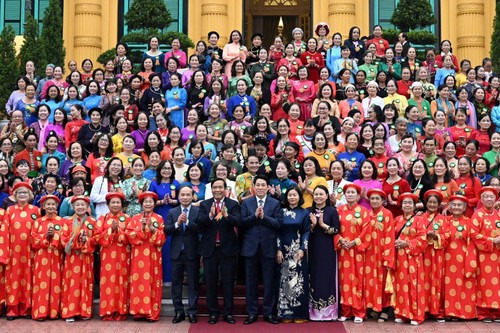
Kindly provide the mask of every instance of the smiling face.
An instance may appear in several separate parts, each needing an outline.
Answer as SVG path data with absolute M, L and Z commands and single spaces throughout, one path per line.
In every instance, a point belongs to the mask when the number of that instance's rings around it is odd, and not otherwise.
M 180 49 L 181 45 L 179 39 L 173 39 L 171 44 L 173 49 L 177 51 L 178 50 Z
M 363 179 L 371 179 L 373 175 L 374 171 L 373 167 L 370 163 L 366 162 L 362 165 L 361 169 L 361 173 L 363 177 Z
M 317 47 L 317 43 L 315 39 L 311 38 L 310 38 L 307 43 L 308 48 L 311 52 L 315 51 Z M 321 32 L 321 29 L 320 30 Z
M 237 31 L 233 31 L 235 32 L 232 32 L 231 37 L 232 42 L 236 44 L 239 44 L 240 40 L 240 36 L 238 32 Z
M 255 182 L 254 187 L 257 197 L 262 198 L 266 196 L 269 187 L 266 181 L 262 179 L 257 179 Z

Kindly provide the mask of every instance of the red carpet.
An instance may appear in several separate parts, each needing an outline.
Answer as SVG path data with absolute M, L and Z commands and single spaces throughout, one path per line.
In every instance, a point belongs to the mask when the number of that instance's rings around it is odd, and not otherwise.
M 230 325 L 219 319 L 218 323 L 214 325 L 207 324 L 208 318 L 199 316 L 197 324 L 190 324 L 189 333 L 217 333 L 226 332 L 249 333 L 264 333 L 268 332 L 275 333 L 303 333 L 307 332 L 314 333 L 347 333 L 342 322 L 309 322 L 301 324 L 293 324 L 295 323 L 273 325 L 263 321 L 261 317 L 259 317 L 259 321 L 250 325 L 243 325 L 244 317 L 240 317 L 236 318 L 237 322 L 235 325 Z

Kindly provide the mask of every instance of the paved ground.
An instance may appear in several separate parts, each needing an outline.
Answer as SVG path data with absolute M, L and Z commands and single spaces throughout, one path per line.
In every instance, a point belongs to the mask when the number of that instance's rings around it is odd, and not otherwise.
M 171 318 L 167 317 L 162 317 L 158 323 L 135 322 L 132 319 L 125 322 L 104 322 L 97 319 L 72 323 L 67 323 L 61 320 L 41 322 L 36 322 L 31 320 L 21 319 L 13 321 L 6 321 L 5 318 L 0 318 L 0 332 L 5 333 L 131 333 L 135 332 L 142 333 L 151 333 L 155 332 L 168 333 L 188 333 L 190 324 L 186 322 L 175 325 L 171 324 Z M 368 321 L 360 325 L 350 322 L 344 323 L 347 333 L 395 333 L 418 332 L 432 333 L 436 332 L 443 333 L 500 333 L 500 323 L 485 324 L 481 322 L 437 323 L 429 321 L 418 327 L 411 326 L 408 324 L 395 324 L 391 322 L 380 324 L 374 321 Z M 270 325 L 269 332 L 273 332 L 273 325 Z M 237 318 L 240 323 L 242 318 Z M 200 318 L 200 320 L 206 320 L 206 318 Z

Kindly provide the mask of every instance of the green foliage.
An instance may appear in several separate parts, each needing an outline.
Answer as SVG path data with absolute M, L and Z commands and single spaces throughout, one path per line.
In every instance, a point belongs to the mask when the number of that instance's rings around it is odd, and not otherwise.
M 24 31 L 24 42 L 20 50 L 20 61 L 22 68 L 26 63 L 28 61 L 33 61 L 35 65 L 35 68 L 40 68 L 40 65 L 44 63 L 42 53 L 40 42 L 39 29 L 39 25 L 37 20 L 35 20 L 30 13 L 27 17 L 26 23 Z
M 97 62 L 98 62 L 103 65 L 105 65 L 106 61 L 114 59 L 116 55 L 116 51 L 115 48 L 112 48 L 100 54 L 98 58 L 97 57 Z
M 420 28 L 424 28 L 437 22 L 429 0 L 400 0 L 394 11 L 390 21 L 392 24 L 402 31 L 406 32 Z
M 172 20 L 170 13 L 162 0 L 134 0 L 132 4 L 124 18 L 130 30 L 141 30 L 144 32 L 150 30 L 157 33 L 166 28 L 171 24 Z
M 408 41 L 412 44 L 421 45 L 426 45 L 435 44 L 437 41 L 437 37 L 432 32 L 420 30 L 415 31 L 411 31 L 407 33 L 408 37 Z M 398 40 L 399 31 L 394 29 L 385 29 L 383 32 L 383 38 L 388 40 L 389 44 L 394 45 Z
M 496 8 L 496 13 L 493 24 L 493 33 L 491 37 L 491 46 L 490 55 L 494 68 L 494 72 L 498 73 L 500 70 L 500 4 L 497 3 Z
M 50 0 L 48 6 L 45 10 L 41 35 L 41 44 L 42 52 L 45 62 L 40 68 L 45 68 L 46 64 L 50 63 L 64 67 L 66 51 L 64 46 L 64 42 L 62 38 L 63 28 L 63 18 L 61 4 L 61 0 Z
M 398 40 L 399 31 L 394 29 L 384 29 L 383 31 L 383 35 L 382 37 L 388 41 L 390 45 L 394 45 Z
M 131 72 L 136 73 L 140 72 L 140 69 L 142 60 L 143 50 L 137 50 L 129 46 L 128 51 L 128 58 L 132 61 L 133 65 L 133 70 Z M 116 52 L 115 48 L 112 48 L 100 54 L 98 58 L 97 57 L 97 62 L 98 62 L 104 66 L 106 61 L 114 58 L 116 54 Z
M 135 32 L 130 33 L 124 36 L 121 41 L 128 43 L 149 43 L 150 38 L 154 36 L 158 38 L 160 44 L 164 44 L 171 45 L 172 40 L 176 38 L 180 39 L 181 47 L 182 49 L 193 48 L 194 44 L 193 42 L 186 34 L 174 31 L 170 31 L 165 33 L 150 33 L 152 32 L 147 33 Z
M 15 41 L 15 31 L 11 25 L 6 25 L 0 34 L 0 78 L 2 78 L 0 81 L 0 119 L 5 119 L 7 118 L 4 107 L 11 93 L 14 89 L 19 75 L 18 61 L 16 57 Z
M 413 44 L 426 45 L 435 44 L 437 41 L 437 37 L 432 32 L 426 31 L 412 31 L 408 33 L 408 40 Z

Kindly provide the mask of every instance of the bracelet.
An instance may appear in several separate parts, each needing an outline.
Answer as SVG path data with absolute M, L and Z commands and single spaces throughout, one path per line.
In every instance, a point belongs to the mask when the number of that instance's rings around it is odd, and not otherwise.
M 337 228 L 329 227 L 325 230 L 325 233 L 331 235 L 331 234 L 335 234 L 337 230 L 335 229 Z

